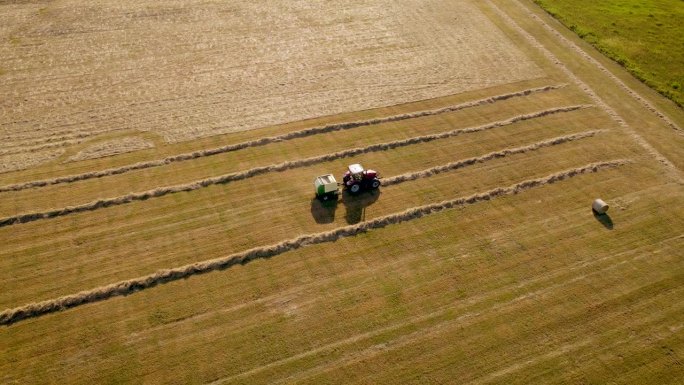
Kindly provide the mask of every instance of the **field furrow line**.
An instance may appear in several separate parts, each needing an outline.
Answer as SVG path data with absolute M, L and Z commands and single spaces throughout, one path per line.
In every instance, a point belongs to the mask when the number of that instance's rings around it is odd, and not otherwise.
M 522 90 L 516 92 L 498 95 L 433 110 L 428 110 L 352 122 L 338 123 L 305 129 L 280 135 L 267 137 L 220 147 L 175 155 L 161 159 L 141 162 L 120 167 L 42 180 L 24 182 L 0 187 L 0 192 L 18 191 L 33 188 L 37 188 L 52 185 L 68 183 L 121 174 L 133 171 L 163 166 L 172 163 L 180 162 L 256 147 L 264 146 L 269 144 L 332 132 L 347 130 L 355 128 L 443 114 L 494 103 L 517 97 L 521 97 L 562 88 L 565 84 L 560 84 Z
M 490 6 L 499 16 L 504 21 L 528 41 L 530 45 L 538 50 L 549 60 L 556 65 L 576 84 L 591 98 L 593 102 L 607 113 L 627 134 L 649 154 L 664 166 L 665 169 L 672 175 L 674 179 L 681 183 L 684 179 L 679 169 L 667 158 L 658 151 L 631 127 L 627 123 L 617 112 L 598 96 L 594 90 L 574 73 L 549 50 L 545 47 L 532 35 L 525 30 L 514 20 L 507 14 L 489 0 L 486 1 Z
M 479 132 L 537 118 L 559 113 L 575 111 L 590 106 L 584 105 L 569 106 L 553 108 L 516 116 L 505 120 L 474 127 L 453 130 L 436 134 L 418 136 L 400 140 L 370 145 L 365 147 L 354 148 L 324 155 L 253 168 L 248 170 L 223 175 L 178 185 L 162 187 L 137 193 L 132 193 L 117 197 L 103 199 L 80 205 L 67 207 L 46 211 L 21 214 L 0 219 L 0 227 L 13 225 L 57 217 L 131 203 L 165 196 L 170 194 L 194 191 L 214 185 L 228 183 L 243 180 L 268 173 L 284 171 L 372 152 L 385 151 L 421 143 L 458 136 L 464 134 Z
M 555 36 L 574 51 L 589 62 L 593 64 L 633 98 L 643 105 L 646 109 L 654 114 L 670 127 L 675 130 L 681 135 L 684 133 L 684 130 L 647 100 L 636 92 L 610 71 L 601 63 L 596 59 L 590 55 L 576 44 L 567 38 L 527 8 L 518 2 L 516 2 L 520 8 L 523 8 L 526 14 L 532 19 L 538 22 L 542 27 Z
M 16 308 L 6 310 L 0 313 L 0 325 L 7 325 L 26 319 L 33 318 L 90 303 L 102 301 L 113 297 L 127 295 L 162 284 L 243 264 L 259 259 L 269 258 L 310 245 L 333 242 L 339 239 L 421 218 L 425 216 L 456 208 L 491 200 L 500 197 L 522 193 L 530 189 L 556 183 L 581 175 L 618 167 L 629 161 L 620 159 L 590 164 L 552 174 L 541 178 L 526 180 L 507 187 L 500 187 L 481 193 L 411 208 L 399 213 L 391 214 L 370 220 L 324 232 L 308 234 L 267 246 L 254 248 L 223 257 L 169 269 L 163 269 L 151 274 L 84 291 L 78 293 L 36 303 L 32 303 Z

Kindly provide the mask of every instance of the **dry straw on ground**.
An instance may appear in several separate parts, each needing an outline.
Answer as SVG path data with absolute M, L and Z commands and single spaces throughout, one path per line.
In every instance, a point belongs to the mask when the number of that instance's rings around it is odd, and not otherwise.
M 69 158 L 69 161 L 79 161 L 99 158 L 146 149 L 153 148 L 155 144 L 151 141 L 136 137 L 126 137 L 95 144 L 84 149 Z
M 15 171 L 37 166 L 46 162 L 54 160 L 60 157 L 64 153 L 64 149 L 52 149 L 48 151 L 42 151 L 38 153 L 25 153 L 13 155 L 0 156 L 0 173 Z
M 158 134 L 170 143 L 334 114 L 370 109 L 439 97 L 542 77 L 545 73 L 519 50 L 477 6 L 469 2 L 422 1 L 420 8 L 377 0 L 346 3 L 341 13 L 339 3 L 322 0 L 302 2 L 276 0 L 265 2 L 230 1 L 193 3 L 167 2 L 162 5 L 145 2 L 132 2 L 52 4 L 48 13 L 24 13 L 21 6 L 3 7 L 0 16 L 7 31 L 0 38 L 17 42 L 0 44 L 3 72 L 0 92 L 4 114 L 0 114 L 0 141 L 7 146 L 38 148 L 42 146 L 65 146 L 74 139 L 91 139 L 100 134 L 137 130 Z M 163 14 L 150 14 L 153 9 L 165 7 Z
M 555 114 L 574 111 L 591 106 L 584 105 L 573 105 L 571 106 L 557 107 L 526 114 L 518 115 L 509 119 L 469 128 L 453 130 L 436 134 L 418 136 L 406 139 L 376 144 L 363 147 L 350 149 L 314 157 L 254 168 L 245 171 L 227 174 L 180 185 L 161 187 L 143 192 L 129 194 L 113 198 L 107 198 L 80 205 L 61 208 L 48 211 L 20 214 L 0 219 L 0 227 L 13 225 L 89 211 L 141 201 L 176 193 L 192 191 L 213 185 L 233 182 L 272 172 L 278 172 L 358 155 L 366 153 L 388 150 L 458 136 L 464 134 L 479 132 L 537 118 Z
M 228 268 L 235 265 L 248 263 L 253 260 L 268 258 L 309 245 L 332 242 L 344 237 L 354 236 L 361 233 L 416 219 L 446 210 L 490 200 L 503 196 L 517 194 L 533 188 L 555 183 L 580 175 L 617 167 L 626 163 L 624 159 L 591 164 L 552 174 L 542 178 L 528 180 L 506 187 L 500 187 L 481 193 L 427 205 L 411 208 L 399 213 L 388 215 L 353 225 L 347 226 L 324 232 L 304 235 L 269 246 L 255 248 L 220 258 L 191 264 L 176 268 L 160 270 L 152 274 L 84 291 L 78 293 L 36 303 L 32 303 L 16 308 L 6 310 L 0 313 L 0 325 L 8 325 L 23 320 L 86 304 L 105 300 L 112 297 L 126 295 L 162 284 L 214 271 Z
M 176 155 L 157 160 L 141 162 L 120 167 L 42 180 L 31 181 L 0 187 L 0 192 L 15 191 L 52 185 L 76 182 L 90 179 L 122 174 L 132 171 L 163 166 L 171 163 L 180 162 L 261 146 L 316 135 L 374 125 L 442 114 L 494 103 L 512 98 L 527 96 L 532 94 L 554 90 L 564 87 L 564 85 L 551 85 L 542 87 L 533 88 L 494 96 L 450 106 L 434 110 L 427 110 L 378 118 L 348 122 L 330 124 L 318 127 L 314 127 L 279 135 L 257 139 L 225 146 Z

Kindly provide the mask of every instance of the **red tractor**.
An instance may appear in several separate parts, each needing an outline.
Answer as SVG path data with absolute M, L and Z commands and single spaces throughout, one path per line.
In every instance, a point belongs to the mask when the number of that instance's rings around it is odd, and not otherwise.
M 381 183 L 377 175 L 377 172 L 373 170 L 366 170 L 359 164 L 351 164 L 348 168 L 343 177 L 343 186 L 350 194 L 356 194 L 365 190 L 373 190 L 378 188 Z

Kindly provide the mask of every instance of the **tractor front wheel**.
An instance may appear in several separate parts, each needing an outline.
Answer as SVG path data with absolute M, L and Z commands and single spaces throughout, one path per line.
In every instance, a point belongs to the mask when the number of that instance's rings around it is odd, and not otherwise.
M 381 184 L 380 180 L 376 179 L 372 181 L 371 186 L 374 189 L 378 189 Z

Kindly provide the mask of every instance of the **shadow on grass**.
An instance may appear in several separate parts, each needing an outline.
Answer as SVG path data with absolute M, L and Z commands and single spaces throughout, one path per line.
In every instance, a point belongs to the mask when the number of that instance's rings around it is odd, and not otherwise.
M 311 201 L 311 213 L 316 223 L 321 224 L 326 224 L 333 223 L 335 218 L 335 212 L 337 208 L 338 204 L 338 200 L 334 200 L 322 201 L 314 197 Z
M 597 221 L 598 221 L 606 228 L 610 230 L 611 230 L 615 227 L 611 218 L 607 213 L 601 214 L 597 213 L 596 211 L 592 209 L 592 212 Z
M 346 210 L 345 219 L 348 224 L 355 224 L 365 220 L 365 209 L 377 201 L 381 194 L 381 190 L 372 190 L 370 191 L 366 191 L 356 195 L 349 194 L 348 192 L 344 191 L 342 195 L 344 205 Z

